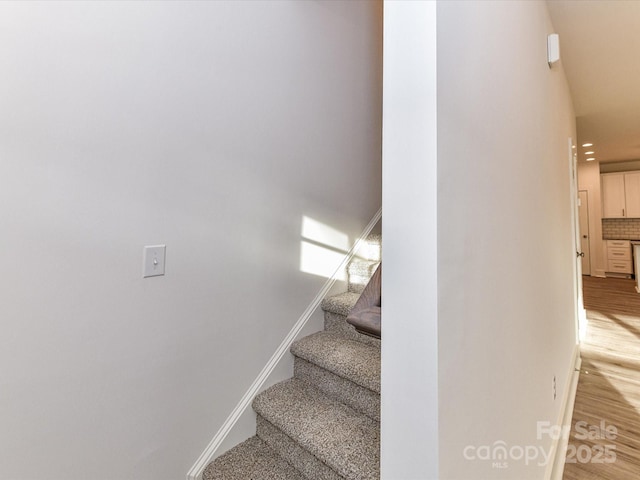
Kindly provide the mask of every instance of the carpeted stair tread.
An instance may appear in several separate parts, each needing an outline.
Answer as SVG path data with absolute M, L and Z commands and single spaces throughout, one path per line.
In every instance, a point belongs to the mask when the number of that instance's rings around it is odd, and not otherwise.
M 356 384 L 325 369 L 303 359 L 299 357 L 295 357 L 294 364 L 294 377 L 307 383 L 317 388 L 332 399 L 339 401 L 359 412 L 379 422 L 380 420 L 380 394 L 362 386 Z
M 321 306 L 324 311 L 338 314 L 346 317 L 348 315 L 360 296 L 360 293 L 350 292 L 346 292 L 323 299 Z
M 347 266 L 348 280 L 348 292 L 360 293 L 363 291 L 376 269 L 380 263 L 379 261 L 372 261 L 359 259 L 355 259 Z
M 291 347 L 291 351 L 294 355 L 323 368 L 358 385 L 365 387 L 379 394 L 380 390 L 380 348 L 347 338 L 336 333 L 321 331 L 303 338 L 295 342 Z
M 296 379 L 290 379 L 275 385 L 258 395 L 253 402 L 253 407 L 257 414 L 279 429 L 288 437 L 309 452 L 344 478 L 354 480 L 379 479 L 379 423 L 343 404 L 328 397 L 316 388 Z
M 355 258 L 347 265 L 347 273 L 350 274 L 365 276 L 371 276 L 372 274 L 380 263 L 380 261 L 371 260 Z
M 272 424 L 260 415 L 256 415 L 256 429 L 257 435 L 267 443 L 269 447 L 297 469 L 306 479 L 315 480 L 345 480 L 338 473 L 284 433 L 284 432 Z
M 306 480 L 303 476 L 291 465 L 270 448 L 265 442 L 256 436 L 254 436 L 225 453 L 209 464 L 203 474 L 203 480 Z
M 365 244 L 357 253 L 357 257 L 379 262 L 381 261 L 381 252 L 382 238 L 380 234 L 371 234 L 365 239 Z

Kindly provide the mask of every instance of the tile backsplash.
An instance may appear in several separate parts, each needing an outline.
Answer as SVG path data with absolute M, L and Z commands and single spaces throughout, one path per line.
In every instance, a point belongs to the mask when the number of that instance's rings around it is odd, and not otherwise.
M 603 239 L 629 239 L 640 240 L 640 218 L 636 218 L 630 219 L 622 218 L 620 219 L 602 219 L 602 229 Z

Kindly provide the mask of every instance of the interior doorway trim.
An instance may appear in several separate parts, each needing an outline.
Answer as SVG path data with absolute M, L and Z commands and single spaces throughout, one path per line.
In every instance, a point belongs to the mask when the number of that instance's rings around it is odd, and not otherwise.
M 578 195 L 579 221 L 579 231 L 581 239 L 581 252 L 585 254 L 582 260 L 582 275 L 591 275 L 591 244 L 589 220 L 589 203 L 588 190 L 579 190 Z

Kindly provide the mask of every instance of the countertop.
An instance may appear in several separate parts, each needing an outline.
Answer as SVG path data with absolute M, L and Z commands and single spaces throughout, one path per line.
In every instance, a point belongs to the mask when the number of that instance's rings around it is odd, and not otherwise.
M 605 240 L 628 240 L 632 242 L 640 242 L 640 239 L 634 238 L 624 238 L 620 236 L 610 237 L 604 237 L 603 235 L 602 239 Z

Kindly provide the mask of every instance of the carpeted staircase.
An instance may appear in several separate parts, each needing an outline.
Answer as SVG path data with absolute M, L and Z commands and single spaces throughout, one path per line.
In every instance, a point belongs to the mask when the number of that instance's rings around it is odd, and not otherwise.
M 325 299 L 322 303 L 325 319 L 325 330 L 297 340 L 290 349 L 294 357 L 294 377 L 264 390 L 253 400 L 253 407 L 257 415 L 256 435 L 233 448 L 209 464 L 203 475 L 204 480 L 323 480 L 344 479 L 363 480 L 379 478 L 380 362 L 380 340 L 357 332 L 346 320 L 380 261 L 380 235 L 372 235 L 367 238 L 365 249 L 347 266 L 349 291 Z

